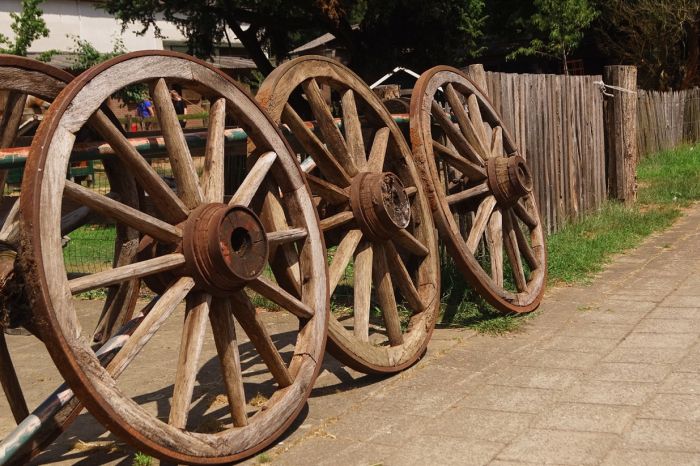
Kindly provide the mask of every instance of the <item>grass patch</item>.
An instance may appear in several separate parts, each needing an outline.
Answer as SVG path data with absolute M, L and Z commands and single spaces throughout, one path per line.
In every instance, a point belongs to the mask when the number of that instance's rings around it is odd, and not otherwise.
M 152 457 L 146 454 L 141 452 L 137 452 L 134 457 L 133 462 L 133 466 L 151 466 L 153 461 Z

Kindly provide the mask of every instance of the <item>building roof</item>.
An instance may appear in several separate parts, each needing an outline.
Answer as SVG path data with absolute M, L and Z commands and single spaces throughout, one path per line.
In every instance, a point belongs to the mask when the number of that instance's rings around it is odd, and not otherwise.
M 207 61 L 213 64 L 215 67 L 223 69 L 239 69 L 244 70 L 257 68 L 253 60 L 245 58 L 232 56 L 216 56 Z M 77 56 L 75 53 L 62 52 L 52 56 L 50 60 L 47 63 L 53 66 L 63 69 L 73 69 Z M 41 54 L 28 52 L 28 58 L 36 59 Z
M 328 43 L 334 40 L 335 36 L 330 33 L 326 33 L 309 42 L 298 47 L 290 52 L 290 54 L 300 53 L 316 48 L 320 46 Z

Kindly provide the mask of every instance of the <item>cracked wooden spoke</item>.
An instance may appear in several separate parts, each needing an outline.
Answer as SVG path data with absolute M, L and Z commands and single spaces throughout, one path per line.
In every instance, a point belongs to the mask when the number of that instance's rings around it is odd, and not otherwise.
M 322 231 L 326 232 L 332 229 L 337 228 L 353 221 L 355 217 L 352 211 L 344 211 L 323 219 L 320 221 Z
M 207 132 L 207 140 L 205 149 L 204 166 L 201 178 L 202 182 L 203 196 L 206 202 L 223 202 L 224 196 L 224 160 L 225 140 L 224 135 L 226 111 L 226 102 L 224 98 L 219 98 L 211 105 L 209 113 L 209 126 Z
M 300 228 L 292 228 L 284 230 L 275 231 L 267 233 L 267 237 L 270 248 L 271 249 L 284 244 L 291 243 L 304 239 L 308 236 L 308 232 L 306 228 L 298 227 Z
M 368 341 L 369 335 L 369 323 L 371 300 L 373 254 L 372 243 L 364 240 L 356 250 L 354 256 L 354 279 L 353 288 L 354 300 L 353 304 L 354 320 L 354 326 L 353 330 L 355 337 L 362 341 Z
M 519 250 L 532 270 L 537 269 L 540 264 L 525 235 L 525 234 L 519 226 L 513 212 L 509 209 L 508 213 L 515 232 Z
M 384 127 L 376 131 L 372 144 L 367 165 L 367 171 L 372 172 L 382 172 L 386 155 L 390 133 L 390 128 Z
M 256 311 L 248 296 L 242 290 L 232 296 L 230 301 L 234 315 L 260 356 L 263 361 L 280 387 L 288 387 L 293 383 L 293 379 L 279 352 L 272 341 L 263 321 Z
M 526 291 L 527 284 L 521 258 L 514 226 L 511 219 L 511 216 L 506 213 L 503 217 L 504 243 L 505 249 L 512 269 L 513 277 L 515 281 L 517 290 L 520 292 Z
M 307 305 L 283 289 L 275 283 L 261 276 L 247 284 L 253 290 L 264 297 L 274 302 L 287 311 L 302 319 L 309 319 L 313 317 L 314 311 Z
M 153 199 L 153 204 L 169 223 L 176 224 L 185 220 L 190 210 L 131 144 L 127 138 L 120 132 L 102 111 L 98 110 L 89 120 L 90 125 L 98 131 L 114 150 L 119 159 L 124 163 L 125 167 L 138 181 L 144 189 Z
M 339 129 L 327 103 L 323 96 L 316 80 L 312 78 L 303 82 L 302 87 L 306 96 L 324 141 L 332 153 L 350 176 L 353 177 L 359 172 L 353 155 L 349 151 L 345 141 Z
M 490 153 L 489 146 L 485 145 L 479 137 L 476 129 L 473 123 L 470 119 L 458 94 L 454 89 L 451 83 L 445 87 L 445 94 L 462 133 L 470 144 L 475 148 L 484 159 L 489 158 Z
M 448 138 L 452 143 L 460 154 L 464 154 L 468 158 L 474 163 L 480 166 L 484 166 L 484 161 L 478 153 L 477 149 L 474 148 L 454 125 L 450 118 L 438 104 L 434 100 L 432 103 L 431 113 Z
M 19 91 L 9 91 L 6 97 L 5 105 L 3 114 L 0 120 L 0 148 L 4 148 L 11 147 L 14 143 L 18 130 L 20 126 L 23 113 L 27 99 L 27 94 Z
M 246 409 L 246 403 L 238 345 L 233 317 L 229 299 L 213 297 L 209 317 L 219 360 L 230 411 L 234 426 L 241 427 L 248 424 Z
M 346 187 L 350 185 L 350 176 L 329 151 L 326 147 L 311 130 L 293 108 L 287 103 L 284 107 L 282 115 L 282 121 L 289 126 L 292 132 L 304 150 L 312 157 L 314 162 L 323 174 L 325 178 L 333 183 L 342 187 Z
M 481 141 L 484 148 L 490 147 L 490 138 L 487 136 L 477 97 L 475 94 L 470 94 L 467 98 L 467 104 L 469 112 L 469 116 L 473 125 L 476 129 L 476 133 Z
M 382 243 L 374 243 L 373 246 L 374 253 L 373 258 L 373 280 L 375 284 L 375 289 L 380 306 L 386 329 L 387 337 L 391 346 L 401 345 L 403 342 L 403 336 L 401 330 L 400 319 L 389 269 L 384 248 Z
M 193 209 L 204 201 L 203 195 L 198 176 L 181 127 L 176 114 L 166 82 L 160 77 L 152 87 L 151 94 L 156 111 L 156 115 L 161 127 L 174 177 L 177 185 L 178 194 L 188 208 Z
M 526 207 L 522 205 L 521 201 L 519 201 L 513 205 L 513 210 L 515 214 L 526 226 L 532 230 L 536 228 L 539 223 L 538 219 L 533 216 L 526 208 Z
M 353 156 L 355 160 L 356 165 L 359 170 L 365 170 L 367 165 L 367 158 L 365 150 L 361 124 L 358 114 L 353 91 L 349 89 L 344 92 L 341 99 L 341 103 L 343 112 L 343 126 L 348 149 Z
M 185 264 L 185 259 L 184 255 L 177 253 L 172 253 L 147 260 L 76 278 L 68 281 L 71 293 L 75 294 L 92 289 L 105 287 L 131 279 L 138 278 L 163 272 L 177 268 Z
M 362 233 L 358 228 L 347 232 L 336 249 L 333 259 L 329 267 L 329 296 L 332 296 L 340 280 L 343 276 L 352 257 L 359 244 L 362 237 Z
M 406 251 L 419 257 L 424 257 L 428 255 L 430 251 L 425 245 L 414 236 L 406 230 L 402 228 L 392 239 L 393 242 Z
M 433 148 L 441 154 L 443 159 L 449 164 L 460 171 L 470 179 L 477 180 L 484 180 L 487 176 L 486 172 L 482 167 L 475 164 L 462 157 L 458 153 L 434 140 L 433 142 Z
M 186 428 L 198 367 L 209 311 L 211 296 L 201 291 L 187 296 L 186 303 L 185 319 L 182 332 L 176 375 L 169 419 L 169 424 L 181 429 Z
M 492 135 L 491 148 L 491 156 L 493 157 L 504 156 L 503 138 L 502 127 L 498 126 L 494 130 Z
M 488 196 L 482 201 L 477 210 L 475 218 L 466 243 L 467 249 L 473 254 L 474 254 L 484 233 L 489 219 L 496 205 L 496 200 L 494 196 Z
M 408 303 L 409 307 L 415 312 L 419 312 L 424 311 L 425 307 L 415 286 L 414 282 L 401 257 L 392 242 L 386 240 L 383 244 L 385 255 L 392 275 L 397 286 L 401 293 Z
M 259 157 L 229 202 L 229 206 L 238 205 L 248 206 L 265 179 L 277 157 L 276 152 L 266 152 Z
M 466 189 L 462 191 L 457 192 L 453 194 L 447 195 L 445 199 L 450 206 L 489 193 L 490 189 L 487 182 L 484 182 L 471 188 Z
M 84 187 L 79 184 L 66 180 L 64 192 L 67 198 L 79 203 L 104 216 L 116 220 L 164 242 L 178 242 L 182 237 L 182 231 L 178 228 L 111 198 Z
M 487 225 L 486 236 L 489 251 L 491 267 L 491 276 L 497 286 L 503 287 L 503 242 L 502 215 L 499 209 L 495 209 L 492 214 Z
M 331 205 L 335 205 L 347 203 L 349 200 L 349 194 L 346 189 L 341 188 L 327 181 L 307 173 L 306 178 L 313 194 L 319 196 Z

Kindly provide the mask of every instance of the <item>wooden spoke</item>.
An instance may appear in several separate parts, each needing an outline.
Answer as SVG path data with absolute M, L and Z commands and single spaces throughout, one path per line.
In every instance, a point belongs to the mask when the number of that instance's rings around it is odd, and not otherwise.
M 349 150 L 352 155 L 359 170 L 364 170 L 367 165 L 367 157 L 365 151 L 362 129 L 357 109 L 353 91 L 349 89 L 342 94 L 341 102 L 343 113 L 343 126 L 345 133 L 345 138 Z
M 449 195 L 445 198 L 449 206 L 489 193 L 490 189 L 487 182 L 485 182 L 471 188 Z
M 432 104 L 431 113 L 444 132 L 447 137 L 454 145 L 459 153 L 464 155 L 470 159 L 474 163 L 480 166 L 484 166 L 484 161 L 477 151 L 466 139 L 454 125 L 449 117 L 437 103 L 433 100 Z
M 176 114 L 167 85 L 164 79 L 160 77 L 152 87 L 151 92 L 156 112 L 156 116 L 160 124 L 162 133 L 166 143 L 170 163 L 177 186 L 178 194 L 188 208 L 193 209 L 204 200 L 198 177 L 181 127 Z
M 300 166 L 303 172 L 308 174 L 312 171 L 317 167 L 316 163 L 313 158 L 309 157 L 305 158 L 300 164 Z
M 197 292 L 188 296 L 186 300 L 186 311 L 180 347 L 169 420 L 169 424 L 181 429 L 185 429 L 192 398 L 205 331 L 208 318 L 211 296 L 205 293 Z
M 482 141 L 482 146 L 486 148 L 490 146 L 490 139 L 487 135 L 485 130 L 484 123 L 477 98 L 475 94 L 470 94 L 467 99 L 467 104 L 469 112 L 469 116 L 480 140 Z
M 355 337 L 362 341 L 368 341 L 369 335 L 369 323 L 371 300 L 373 252 L 372 243 L 367 241 L 363 241 L 356 250 L 354 256 L 354 281 L 353 286 L 354 300 L 353 304 L 354 320 L 354 326 L 353 330 Z
M 313 317 L 314 311 L 307 305 L 286 291 L 276 284 L 261 276 L 247 284 L 253 290 L 264 297 L 274 302 L 291 313 L 302 319 L 309 319 Z
M 492 214 L 487 225 L 486 236 L 490 256 L 491 268 L 491 276 L 497 286 L 503 287 L 503 244 L 502 215 L 499 209 L 495 209 Z
M 329 296 L 332 296 L 335 289 L 346 270 L 350 260 L 358 246 L 363 233 L 359 229 L 349 230 L 336 249 L 332 262 L 329 267 Z
M 221 366 L 224 383 L 234 426 L 239 427 L 247 425 L 246 403 L 238 345 L 233 317 L 229 300 L 215 297 L 211 301 L 210 318 L 212 330 L 219 360 Z
M 503 138 L 502 127 L 497 125 L 492 134 L 491 147 L 491 157 L 498 157 L 504 155 Z
M 483 235 L 492 212 L 496 204 L 496 200 L 494 196 L 488 196 L 482 201 L 477 210 L 475 218 L 466 243 L 467 249 L 473 254 L 474 254 Z
M 62 217 L 61 222 L 61 235 L 66 235 L 78 228 L 86 224 L 92 214 L 92 210 L 85 206 L 80 206 Z
M 319 196 L 332 205 L 343 204 L 349 202 L 349 195 L 346 189 L 341 188 L 335 185 L 313 175 L 307 174 L 306 178 L 313 194 Z
M 398 288 L 410 307 L 415 312 L 419 312 L 424 311 L 425 307 L 415 286 L 413 280 L 402 259 L 392 242 L 386 240 L 383 244 L 386 259 L 391 273 Z
M 12 362 L 5 338 L 4 332 L 0 329 L 0 380 L 5 396 L 17 425 L 23 421 L 29 414 L 28 408 Z
M 486 172 L 483 168 L 469 161 L 458 154 L 453 150 L 443 145 L 436 141 L 433 141 L 433 146 L 443 157 L 446 162 L 459 170 L 470 179 L 477 180 L 482 180 L 487 177 Z
M 293 228 L 267 233 L 267 238 L 271 249 L 283 244 L 299 241 L 306 238 L 308 235 L 307 229 L 299 227 L 300 228 Z
M 159 329 L 165 321 L 175 310 L 178 305 L 187 295 L 194 285 L 194 280 L 189 277 L 182 277 L 166 290 L 157 300 L 153 306 L 133 333 L 128 339 L 122 348 L 107 366 L 107 371 L 115 378 L 119 376 L 122 372 L 137 355 Z
M 539 267 L 539 261 L 527 240 L 526 236 L 518 224 L 514 214 L 510 209 L 508 212 L 516 237 L 519 250 L 532 270 L 533 270 Z
M 454 89 L 452 84 L 447 84 L 445 88 L 445 93 L 453 113 L 456 119 L 462 133 L 470 144 L 479 151 L 479 153 L 484 158 L 488 158 L 490 153 L 489 146 L 485 145 L 479 137 L 477 133 L 477 130 L 464 109 L 464 105 L 459 97 L 458 93 Z
M 346 224 L 350 222 L 354 219 L 354 214 L 350 211 L 344 211 L 323 219 L 320 221 L 321 227 L 324 232 L 328 231 Z
M 126 137 L 120 132 L 102 111 L 98 110 L 90 119 L 90 123 L 110 145 L 124 164 L 126 169 L 135 177 L 145 190 L 154 200 L 153 204 L 164 216 L 166 221 L 175 224 L 182 222 L 187 218 L 189 211 L 187 207 L 168 186 L 149 164 L 130 143 Z
M 224 98 L 219 98 L 211 105 L 209 113 L 209 124 L 205 149 L 204 166 L 202 176 L 202 181 L 203 195 L 206 202 L 222 202 L 224 197 L 224 146 L 225 140 L 224 136 L 226 109 L 226 102 Z
M 255 308 L 246 294 L 242 291 L 235 294 L 231 297 L 231 304 L 233 312 L 242 328 L 246 333 L 280 387 L 288 387 L 293 383 L 293 379 L 280 354 L 272 341 L 262 320 L 257 314 Z
M 6 97 L 6 101 L 3 114 L 0 120 L 0 148 L 4 148 L 11 147 L 14 142 L 20 125 L 27 98 L 27 94 L 16 91 L 9 91 Z
M 245 178 L 242 183 L 229 202 L 229 206 L 238 205 L 248 206 L 270 170 L 277 157 L 276 152 L 266 152 L 259 157 Z
M 20 203 L 18 198 L 11 208 L 0 230 L 0 241 L 10 244 L 18 244 L 20 231 L 19 220 L 19 215 Z
M 100 194 L 79 184 L 66 180 L 64 192 L 66 197 L 88 207 L 106 217 L 111 218 L 130 226 L 159 240 L 166 242 L 178 242 L 182 237 L 182 231 L 178 228 L 106 196 Z
M 390 273 L 385 254 L 385 250 L 382 243 L 374 243 L 373 246 L 374 253 L 373 258 L 373 279 L 377 296 L 379 302 L 386 328 L 387 337 L 391 346 L 401 345 L 403 342 L 403 336 L 401 330 L 399 315 Z
M 323 136 L 324 141 L 332 153 L 350 176 L 353 177 L 359 172 L 353 155 L 349 151 L 345 141 L 337 125 L 323 96 L 316 80 L 312 78 L 303 82 L 302 87 L 307 98 L 319 130 Z
M 412 198 L 417 192 L 417 188 L 414 186 L 409 186 L 404 189 L 404 191 L 407 196 L 407 197 Z
M 526 226 L 532 230 L 536 228 L 539 223 L 538 219 L 531 215 L 525 206 L 519 201 L 513 205 L 513 209 L 515 214 Z
M 284 107 L 282 115 L 283 122 L 289 126 L 295 137 L 303 148 L 312 158 L 327 180 L 342 187 L 346 187 L 350 185 L 350 176 L 326 147 L 311 130 L 291 106 L 287 103 Z
M 70 289 L 73 294 L 96 288 L 106 287 L 123 281 L 146 276 L 175 269 L 185 264 L 185 259 L 184 255 L 177 253 L 173 253 L 147 260 L 119 267 L 69 280 L 69 285 Z
M 509 216 L 507 211 L 503 216 L 504 244 L 507 255 L 511 266 L 517 289 L 520 292 L 525 291 L 527 286 L 523 267 L 514 226 L 510 214 Z
M 375 132 L 374 140 L 373 140 L 367 165 L 367 171 L 376 173 L 383 171 L 384 161 L 385 160 L 390 132 L 390 128 L 384 127 Z
M 421 242 L 406 230 L 402 228 L 392 239 L 394 243 L 408 252 L 419 257 L 426 257 L 429 253 L 429 249 Z

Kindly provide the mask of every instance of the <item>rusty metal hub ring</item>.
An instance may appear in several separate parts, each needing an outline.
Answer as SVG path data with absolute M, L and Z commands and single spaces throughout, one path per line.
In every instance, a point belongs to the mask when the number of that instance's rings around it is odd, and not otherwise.
M 405 193 L 405 189 L 399 177 L 391 173 L 362 173 L 353 180 L 350 192 L 350 205 L 357 221 L 364 234 L 374 240 L 386 240 L 399 231 L 409 226 L 411 215 L 410 202 Z

